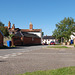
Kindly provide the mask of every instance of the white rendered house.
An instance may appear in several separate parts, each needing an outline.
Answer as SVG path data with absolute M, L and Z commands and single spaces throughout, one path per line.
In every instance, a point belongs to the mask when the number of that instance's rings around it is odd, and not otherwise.
M 44 36 L 42 40 L 42 44 L 45 43 L 46 44 L 50 44 L 51 41 L 55 41 L 53 42 L 57 41 L 55 39 L 55 37 L 51 36 Z
M 74 40 L 75 36 L 75 32 L 74 34 L 73 32 L 74 35 L 72 35 L 70 36 L 71 40 Z

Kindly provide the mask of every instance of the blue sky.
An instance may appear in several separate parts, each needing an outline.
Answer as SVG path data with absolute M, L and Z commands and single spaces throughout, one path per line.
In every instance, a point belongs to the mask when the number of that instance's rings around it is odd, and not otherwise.
M 6 27 L 8 25 L 8 21 L 12 22 L 11 23 L 11 24 L 15 24 L 15 27 L 18 28 L 25 29 L 29 29 L 29 23 L 32 22 L 34 30 L 35 29 L 42 29 L 42 30 L 44 33 L 44 35 L 52 35 L 52 31 L 54 31 L 55 27 L 56 29 L 55 24 L 56 24 L 62 20 L 65 18 L 63 17 L 71 17 L 75 19 L 75 0 L 0 0 L 0 21 L 4 23 Z

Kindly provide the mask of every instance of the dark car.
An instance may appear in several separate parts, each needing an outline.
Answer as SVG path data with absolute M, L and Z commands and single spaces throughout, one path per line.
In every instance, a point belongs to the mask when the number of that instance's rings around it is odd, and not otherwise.
M 55 45 L 55 43 L 56 42 L 52 41 L 51 40 L 50 45 Z
M 46 42 L 41 45 L 48 45 L 46 41 L 44 41 Z

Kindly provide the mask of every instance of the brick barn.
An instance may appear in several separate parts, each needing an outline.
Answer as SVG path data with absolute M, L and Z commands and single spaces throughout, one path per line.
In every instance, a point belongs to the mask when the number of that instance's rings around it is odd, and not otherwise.
M 4 46 L 3 45 L 3 34 L 0 30 L 0 47 Z
M 18 46 L 19 45 L 36 45 L 41 44 L 41 38 L 39 37 L 35 34 L 31 34 L 27 32 L 19 32 L 15 34 L 12 38 L 12 45 Z
M 30 34 L 34 34 L 41 38 L 41 44 L 42 42 L 42 29 L 35 29 L 33 28 L 33 24 L 31 22 L 29 25 L 29 29 L 21 29 L 21 32 L 28 32 Z
M 8 28 L 9 34 L 14 34 L 14 37 L 12 39 L 12 45 L 28 45 L 37 44 L 41 44 L 42 40 L 42 29 L 33 29 L 33 24 L 31 22 L 29 25 L 29 29 L 25 29 L 15 28 L 15 27 L 14 23 L 11 28 L 11 24 L 9 20 L 8 26 L 6 26 L 7 30 Z

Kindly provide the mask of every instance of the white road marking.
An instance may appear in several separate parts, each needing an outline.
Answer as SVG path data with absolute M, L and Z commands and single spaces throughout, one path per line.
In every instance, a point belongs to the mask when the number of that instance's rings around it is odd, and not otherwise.
M 9 54 L 3 56 L 8 57 L 11 55 Z
M 16 55 L 18 53 L 12 53 L 12 55 Z
M 7 57 L 1 57 L 4 59 L 9 58 Z
M 10 55 L 13 56 L 18 56 L 16 54 L 12 54 L 14 55 Z
M 1 56 L 0 56 L 1 59 L 3 57 Z
M 9 54 L 2 56 L 0 56 L 0 58 L 6 59 L 7 58 L 13 57 L 19 55 L 23 54 L 21 53 L 11 53 L 13 54 Z
M 22 53 L 17 53 L 17 55 L 20 55 L 24 53 Z

